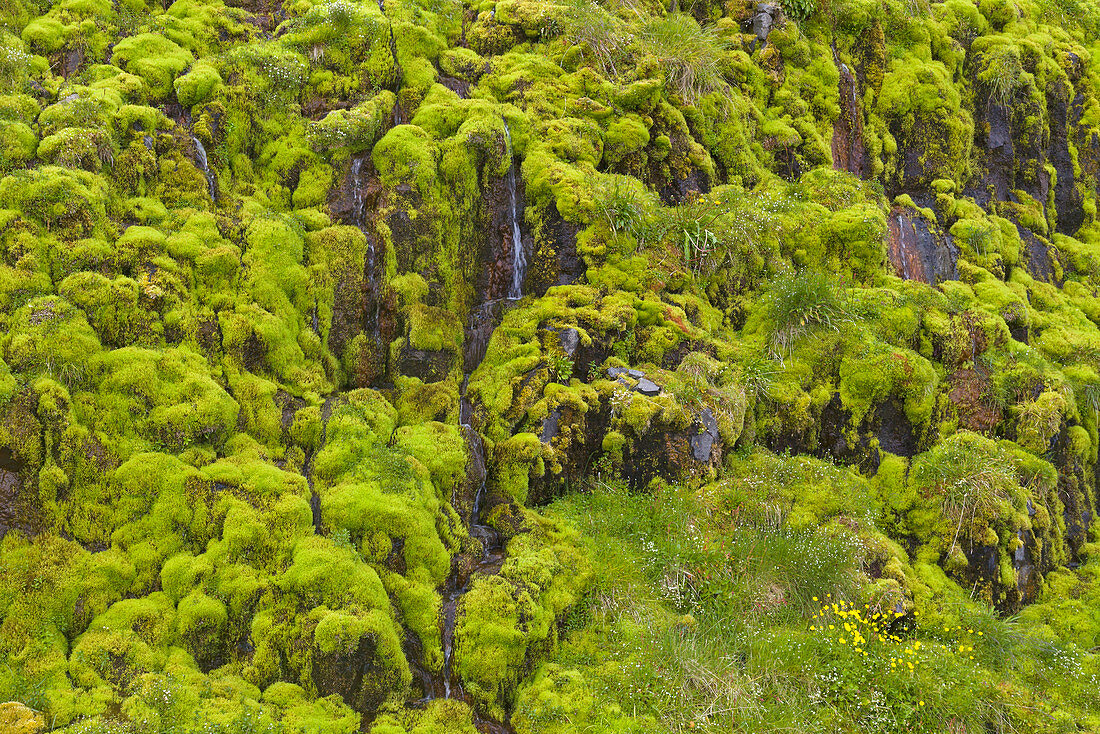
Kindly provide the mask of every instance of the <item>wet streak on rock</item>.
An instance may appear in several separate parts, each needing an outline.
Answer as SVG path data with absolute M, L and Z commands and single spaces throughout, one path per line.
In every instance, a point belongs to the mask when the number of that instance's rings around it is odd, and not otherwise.
M 314 486 L 312 475 L 313 464 L 316 456 L 325 445 L 327 433 L 327 426 L 333 410 L 334 403 L 339 399 L 339 395 L 330 395 L 324 401 L 321 412 L 322 424 L 322 435 L 316 450 L 310 454 L 303 467 L 302 471 L 310 490 L 310 503 L 315 534 L 323 534 L 323 528 L 320 497 Z
M 934 285 L 947 280 L 956 280 L 958 276 L 957 264 L 958 250 L 950 236 L 931 231 L 924 218 L 902 208 L 893 208 L 888 219 L 888 254 L 891 263 L 903 279 L 919 281 Z

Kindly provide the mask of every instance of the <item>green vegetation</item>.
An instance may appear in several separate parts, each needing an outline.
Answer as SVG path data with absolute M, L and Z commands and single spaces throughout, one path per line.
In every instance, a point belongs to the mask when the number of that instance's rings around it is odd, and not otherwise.
M 0 0 L 0 730 L 78 734 L 472 734 L 491 725 L 517 732 L 1059 732 L 1100 730 L 1100 463 L 1100 10 L 1092 0 L 787 0 L 774 4 L 701 0 L 288 0 L 278 3 Z

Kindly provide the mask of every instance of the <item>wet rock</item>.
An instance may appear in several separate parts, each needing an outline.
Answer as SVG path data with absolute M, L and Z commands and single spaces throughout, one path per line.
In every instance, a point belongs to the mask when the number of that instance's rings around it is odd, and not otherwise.
M 11 450 L 5 447 L 0 449 L 0 539 L 12 530 L 18 530 L 30 536 L 36 535 L 41 529 L 40 506 L 31 492 L 24 491 L 22 478 L 23 466 L 13 455 Z
M 704 430 L 690 439 L 694 460 L 704 463 L 710 461 L 713 448 L 719 438 L 717 422 L 710 408 L 704 408 L 699 419 L 703 426 Z
M 1064 284 L 1055 275 L 1054 261 L 1060 256 L 1057 250 L 1046 240 L 1038 236 L 1027 228 L 1017 225 L 1017 230 L 1024 244 L 1026 257 L 1025 266 L 1029 274 L 1034 278 L 1044 282 L 1057 284 L 1060 288 Z
M 62 74 L 66 79 L 76 73 L 84 63 L 85 57 L 84 48 L 77 46 L 64 52 L 62 62 Z
M 395 671 L 383 669 L 379 663 L 375 643 L 365 634 L 355 646 L 325 653 L 314 644 L 311 676 L 320 696 L 339 695 L 347 705 L 359 712 L 366 713 L 375 711 L 383 701 L 390 686 L 397 687 L 399 680 Z M 366 684 L 364 679 L 369 676 L 376 679 Z M 386 677 L 393 679 L 385 682 Z
M 1047 87 L 1047 107 L 1050 124 L 1050 142 L 1049 159 L 1056 172 L 1054 191 L 1057 232 L 1073 236 L 1085 221 L 1084 201 L 1082 193 L 1077 184 L 1077 169 L 1074 164 L 1074 158 L 1069 149 L 1070 131 L 1070 100 L 1073 95 L 1072 88 L 1062 79 Z
M 470 374 L 478 367 L 484 358 L 493 332 L 503 318 L 504 310 L 502 301 L 494 300 L 485 303 L 472 310 L 465 328 L 463 344 L 463 354 L 464 372 Z
M 448 89 L 456 93 L 461 99 L 465 99 L 469 97 L 471 86 L 470 82 L 455 77 L 445 76 L 441 76 L 439 82 Z
M 958 280 L 958 250 L 950 236 L 932 230 L 924 218 L 907 209 L 895 208 L 888 219 L 889 242 L 889 259 L 900 275 L 907 280 L 915 280 L 935 285 L 947 280 Z
M 635 388 L 635 391 L 647 396 L 655 396 L 661 393 L 661 388 L 657 384 L 646 378 L 642 377 Z
M 1032 555 L 1033 538 L 1030 532 L 1022 530 L 1017 530 L 1017 539 L 1020 545 L 1013 554 L 1013 566 L 1016 574 L 1018 603 L 1025 604 L 1035 600 L 1037 596 L 1042 575 L 1037 574 Z
M 418 350 L 406 346 L 401 349 L 397 364 L 398 371 L 403 375 L 417 378 L 426 384 L 436 383 L 446 378 L 452 366 L 454 359 L 454 354 L 447 350 Z
M 688 200 L 697 194 L 709 192 L 710 186 L 707 177 L 701 170 L 694 169 L 685 175 L 677 178 L 659 189 L 659 194 L 663 203 L 667 205 L 678 205 Z
M 950 390 L 948 396 L 956 411 L 962 427 L 977 432 L 988 432 L 1002 420 L 1002 411 L 983 397 L 989 389 L 988 381 L 972 369 L 960 369 L 952 373 L 948 379 Z
M 840 74 L 839 87 L 839 97 L 841 114 L 834 126 L 833 138 L 831 144 L 834 169 L 847 171 L 864 179 L 870 178 L 872 172 L 870 160 L 867 155 L 864 140 L 864 122 L 858 82 L 848 65 L 835 59 Z
M 586 271 L 587 266 L 577 250 L 577 234 L 581 228 L 576 224 L 566 221 L 557 210 L 556 205 L 552 203 L 546 211 L 544 217 L 543 236 L 528 257 L 528 268 L 526 281 L 524 287 L 536 296 L 542 296 L 551 286 L 572 284 L 581 279 Z
M 891 398 L 879 405 L 876 411 L 876 418 L 878 425 L 876 433 L 881 449 L 895 455 L 905 457 L 914 457 L 917 452 L 917 442 L 913 427 L 905 413 L 901 402 L 896 398 Z
M 575 355 L 580 344 L 580 334 L 576 329 L 568 328 L 561 331 L 559 335 L 559 343 L 567 357 L 571 358 Z
M 543 420 L 540 435 L 540 440 L 544 443 L 550 443 L 560 432 L 560 423 L 562 416 L 562 411 L 555 407 Z
M 986 140 L 986 147 L 988 151 L 988 174 L 985 178 L 987 183 L 993 190 L 995 199 L 1008 200 L 1013 184 L 1012 178 L 1015 154 L 1010 121 L 1012 112 L 1004 105 L 997 103 L 990 99 L 986 107 L 986 117 L 989 127 L 989 133 Z

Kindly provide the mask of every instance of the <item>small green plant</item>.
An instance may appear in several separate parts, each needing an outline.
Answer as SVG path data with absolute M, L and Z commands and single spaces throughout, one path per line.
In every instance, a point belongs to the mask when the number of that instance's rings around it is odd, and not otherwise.
M 993 99 L 1003 105 L 1007 105 L 1022 84 L 1023 69 L 1018 49 L 1014 46 L 1005 44 L 996 47 L 984 54 L 985 69 L 978 74 L 978 79 L 986 85 Z
M 747 396 L 754 402 L 767 393 L 767 391 L 780 371 L 774 360 L 763 354 L 754 354 L 741 362 L 741 380 Z
M 767 306 L 773 327 L 770 342 L 772 352 L 778 359 L 790 352 L 797 341 L 815 329 L 824 328 L 837 331 L 840 323 L 851 319 L 846 305 L 843 290 L 827 276 L 818 272 L 805 270 L 799 273 L 779 275 L 772 283 L 767 295 Z
M 816 12 L 817 8 L 816 0 L 782 0 L 782 5 L 784 13 L 789 17 L 799 21 L 804 21 L 810 17 Z
M 669 235 L 677 237 L 677 246 L 682 253 L 684 267 L 688 269 L 697 277 L 710 275 L 716 270 L 722 259 L 719 254 L 725 252 L 724 246 L 729 239 L 723 217 L 727 211 L 716 197 L 700 195 L 679 206 L 666 210 L 665 226 Z
M 551 377 L 556 381 L 563 384 L 567 384 L 573 373 L 574 365 L 574 361 L 562 354 L 552 353 L 548 355 L 548 367 Z
M 340 527 L 333 532 L 332 539 L 333 543 L 338 547 L 343 548 L 353 548 L 350 532 L 347 527 Z
M 610 13 L 593 0 L 571 0 L 559 17 L 549 21 L 551 33 L 559 33 L 568 42 L 581 48 L 585 60 L 599 69 L 605 76 L 616 77 L 620 66 L 626 61 L 633 34 L 622 19 Z
M 943 516 L 956 526 L 951 547 L 952 551 L 964 527 L 979 517 L 995 515 L 1018 486 L 1013 465 L 1009 457 L 991 440 L 971 432 L 961 431 L 940 443 L 919 458 L 914 464 L 912 472 L 914 483 L 929 497 L 938 498 Z
M 638 187 L 625 182 L 622 177 L 615 177 L 613 182 L 601 181 L 596 200 L 598 210 L 601 217 L 607 224 L 613 235 L 631 234 L 642 244 L 640 236 L 643 232 L 643 226 L 647 217 L 647 210 L 650 204 L 639 191 Z
M 725 88 L 726 84 L 721 72 L 720 64 L 726 44 L 713 27 L 701 27 L 690 15 L 676 13 L 650 22 L 643 27 L 642 38 L 645 49 L 659 60 L 661 67 L 665 72 L 666 87 L 691 105 L 705 94 Z

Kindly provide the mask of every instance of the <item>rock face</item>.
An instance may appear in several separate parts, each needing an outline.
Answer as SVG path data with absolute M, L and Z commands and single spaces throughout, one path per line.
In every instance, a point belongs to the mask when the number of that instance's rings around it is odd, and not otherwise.
M 958 251 L 950 236 L 933 230 L 923 217 L 899 208 L 891 210 L 888 222 L 888 252 L 890 261 L 900 276 L 907 280 L 917 280 L 934 285 L 946 280 L 958 279 L 957 261 Z
M 3 446 L 0 450 L 0 539 L 11 530 L 18 530 L 28 535 L 34 535 L 40 530 L 41 512 L 35 497 L 25 490 L 22 477 L 23 467 L 15 458 L 11 450 Z
M 696 461 L 704 464 L 711 461 L 714 448 L 719 439 L 718 426 L 713 414 L 709 408 L 705 408 L 699 416 L 699 420 L 704 430 L 690 439 L 693 457 Z
M 834 168 L 852 173 L 860 178 L 869 178 L 871 173 L 871 164 L 865 148 L 864 137 L 864 118 L 858 79 L 846 63 L 835 60 L 840 74 L 839 86 L 840 116 L 834 126 L 831 147 Z
M 768 37 L 776 23 L 782 16 L 782 9 L 778 4 L 769 2 L 761 2 L 756 5 L 755 12 L 743 24 L 744 31 L 753 33 L 752 50 L 756 49 L 758 45 L 766 44 Z

